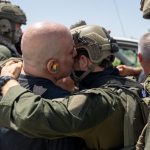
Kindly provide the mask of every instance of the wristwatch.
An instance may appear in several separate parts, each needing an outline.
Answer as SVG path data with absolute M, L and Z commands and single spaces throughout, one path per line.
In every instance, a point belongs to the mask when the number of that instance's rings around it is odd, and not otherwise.
M 10 80 L 15 79 L 13 77 L 9 76 L 1 76 L 0 79 L 0 88 L 1 88 Z

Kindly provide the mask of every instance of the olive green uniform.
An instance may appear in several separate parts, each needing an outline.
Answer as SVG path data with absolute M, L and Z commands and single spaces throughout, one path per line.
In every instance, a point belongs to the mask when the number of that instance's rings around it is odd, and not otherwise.
M 143 18 L 148 19 L 150 19 L 150 0 L 141 0 L 141 10 L 143 13 Z M 148 121 L 148 123 L 145 132 L 146 130 L 146 137 L 144 133 L 145 139 L 143 142 L 143 146 L 142 149 L 146 150 L 150 150 L 150 121 Z M 144 87 L 146 91 L 150 94 L 150 74 L 145 81 L 144 83 Z M 149 118 L 148 120 L 150 120 L 150 115 Z
M 8 91 L 5 97 L 1 100 L 0 105 L 0 125 L 12 128 L 22 133 L 32 137 L 42 137 L 46 138 L 51 139 L 58 137 L 69 136 L 73 136 L 82 137 L 85 141 L 88 147 L 88 148 L 100 150 L 101 149 L 118 149 L 129 146 L 131 150 L 132 145 L 128 144 L 128 141 L 124 141 L 124 119 L 125 109 L 128 100 L 132 100 L 132 110 L 134 110 L 134 104 L 136 104 L 136 100 L 127 94 L 119 95 L 120 89 L 115 92 L 115 89 L 111 90 L 110 88 L 102 88 L 86 90 L 75 95 L 61 99 L 57 99 L 50 101 L 34 95 L 29 91 L 19 86 L 15 86 Z M 144 125 L 143 124 L 139 125 L 136 120 L 141 119 L 141 114 L 138 114 L 139 117 L 133 116 L 132 123 L 138 124 L 138 128 L 139 132 L 137 135 L 138 136 L 142 129 Z M 129 131 L 125 131 L 127 135 L 132 133 L 132 126 L 130 127 L 130 122 L 126 125 L 129 126 Z M 134 137 L 133 141 L 134 145 L 138 137 Z M 130 140 L 130 137 L 126 138 Z
M 144 150 L 149 150 L 150 148 L 150 141 L 149 143 L 150 139 L 150 115 L 148 121 L 148 122 L 146 130 L 146 135 L 144 135 L 145 137 L 145 146 Z M 144 87 L 146 91 L 150 94 L 150 74 L 146 79 L 144 83 Z
M 19 53 L 17 51 L 14 44 L 12 44 L 9 40 L 5 38 L 0 35 L 0 61 L 6 60 L 12 57 L 18 57 L 16 58 L 21 57 Z
M 144 87 L 146 91 L 150 94 L 150 74 L 146 79 L 144 83 Z
M 20 38 L 21 38 L 22 34 L 22 33 L 21 29 L 17 28 L 16 29 L 16 24 L 23 25 L 21 24 L 26 24 L 26 18 L 25 14 L 19 6 L 11 4 L 11 2 L 9 1 L 0 1 L 0 61 L 5 60 L 11 57 L 21 57 L 17 50 L 15 46 L 16 43 L 18 43 Z
M 0 61 L 2 61 L 8 59 L 12 57 L 22 57 L 17 53 L 19 52 L 14 53 L 16 52 L 13 52 L 7 47 L 3 45 L 0 45 Z
M 0 61 L 5 60 L 11 57 L 11 53 L 9 49 L 5 46 L 4 45 L 0 45 Z
M 146 131 L 145 142 L 145 146 L 144 150 L 149 150 L 150 148 L 150 141 L 149 143 L 150 139 L 150 122 L 148 122 Z M 150 120 L 150 119 L 149 118 L 149 120 Z

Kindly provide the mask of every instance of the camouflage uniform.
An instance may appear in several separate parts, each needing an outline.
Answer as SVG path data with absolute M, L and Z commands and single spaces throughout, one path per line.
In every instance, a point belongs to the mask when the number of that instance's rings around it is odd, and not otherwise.
M 150 74 L 146 79 L 144 83 L 144 87 L 146 91 L 150 94 Z
M 149 119 L 150 121 L 150 117 L 149 115 L 148 121 L 141 134 L 137 143 L 137 150 L 149 150 L 150 148 L 150 142 L 149 144 L 150 138 L 150 123 Z M 148 93 L 150 94 L 150 75 L 148 75 L 144 83 L 144 88 L 147 92 Z M 148 104 L 149 107 L 150 105 L 150 101 L 148 97 L 146 100 Z
M 139 136 L 139 140 L 140 142 L 136 145 L 142 145 L 138 147 L 137 150 L 144 150 L 142 149 L 147 150 L 149 150 L 150 148 L 150 143 L 149 145 L 150 141 L 149 143 L 150 139 L 150 121 L 148 121 L 148 122 L 143 130 L 143 131 L 140 137 Z M 150 0 L 141 0 L 141 7 L 140 9 L 143 13 L 143 18 L 146 19 L 150 19 Z M 144 83 L 144 87 L 146 91 L 150 94 L 150 74 L 145 81 Z M 150 115 L 149 118 L 148 120 L 150 120 Z M 149 98 L 147 101 L 149 102 Z M 144 140 L 141 140 L 142 139 Z
M 3 60 L 7 59 L 11 57 L 20 57 L 20 55 L 17 51 L 15 45 L 19 40 L 22 34 L 22 31 L 16 30 L 16 24 L 23 25 L 21 24 L 26 24 L 26 17 L 24 13 L 20 8 L 21 7 L 12 4 L 8 1 L 0 1 L 0 61 Z

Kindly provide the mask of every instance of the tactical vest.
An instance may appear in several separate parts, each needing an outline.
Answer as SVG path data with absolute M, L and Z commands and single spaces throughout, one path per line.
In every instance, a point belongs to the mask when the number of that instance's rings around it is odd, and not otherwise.
M 107 150 L 117 148 L 117 149 L 126 150 L 135 150 L 135 146 L 139 136 L 142 130 L 147 122 L 148 115 L 149 113 L 149 109 L 147 105 L 144 100 L 143 100 L 146 95 L 142 85 L 131 80 L 126 78 L 127 79 L 120 77 L 115 77 L 109 76 L 111 77 L 104 77 L 103 83 L 104 82 L 105 83 L 102 87 L 102 88 L 104 92 L 100 94 L 105 94 L 105 92 L 109 95 L 113 94 L 117 96 L 117 100 L 118 110 L 116 111 L 101 123 L 94 127 L 75 134 L 80 134 L 80 138 L 81 137 L 85 140 L 87 145 L 88 145 L 88 148 L 100 150 L 107 149 Z M 85 91 L 85 93 L 94 93 L 98 94 L 100 90 L 96 89 L 90 89 Z
M 134 97 L 135 97 L 135 103 L 132 102 L 134 101 L 128 100 L 126 105 L 124 105 L 125 109 L 124 122 L 124 144 L 125 150 L 135 149 L 135 147 L 134 145 L 132 149 L 132 146 L 128 147 L 128 145 L 133 145 L 138 139 L 138 144 L 136 145 L 136 149 L 139 150 L 143 150 L 139 148 L 142 147 L 144 143 L 142 143 L 142 140 L 144 140 L 145 129 L 146 129 L 148 119 L 150 108 L 149 109 L 150 103 L 150 99 L 149 94 L 145 89 L 142 84 L 137 83 L 132 81 L 128 79 L 124 79 L 126 80 L 124 84 L 124 85 L 119 84 L 115 85 L 116 84 L 109 84 L 104 86 L 112 87 L 116 87 L 120 88 L 120 89 L 125 92 L 121 92 L 121 94 L 124 98 L 125 95 L 123 94 L 128 94 Z M 137 121 L 133 120 L 134 116 L 137 118 Z M 141 115 L 141 119 L 137 117 Z M 142 134 L 141 132 L 141 130 L 142 128 Z M 141 134 L 139 136 L 139 134 L 140 132 Z M 139 108 L 139 109 L 136 108 L 140 107 Z M 145 126 L 142 125 L 144 124 Z M 142 127 L 141 129 L 140 128 L 141 127 Z

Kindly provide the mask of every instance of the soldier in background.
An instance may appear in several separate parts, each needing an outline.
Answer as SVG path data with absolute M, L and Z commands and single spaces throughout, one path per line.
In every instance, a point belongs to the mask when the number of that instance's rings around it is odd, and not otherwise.
M 11 57 L 19 57 L 21 56 L 18 52 L 15 46 L 15 44 L 19 42 L 20 38 L 22 35 L 21 25 L 24 24 L 26 24 L 26 16 L 22 9 L 18 6 L 13 4 L 10 3 L 12 2 L 7 1 L 3 1 L 1 0 L 0 3 L 0 61 L 7 59 Z
M 150 33 L 146 33 L 148 34 L 144 34 L 141 38 L 139 46 L 140 45 L 141 56 L 142 54 L 145 58 L 146 56 L 146 60 L 143 60 L 147 62 L 148 63 L 145 63 L 146 70 L 147 74 L 147 77 L 144 83 L 145 90 L 150 94 L 150 66 L 149 68 L 150 60 Z M 149 150 L 150 148 L 150 115 L 148 121 L 148 122 L 144 128 L 141 134 L 137 143 L 136 149 L 139 150 Z M 150 0 L 141 0 L 140 6 L 141 5 L 140 9 L 143 13 L 143 18 L 146 19 L 150 19 Z M 145 71 L 144 68 L 143 70 Z M 143 59 L 145 59 L 144 57 Z
M 144 88 L 150 95 L 150 65 L 149 67 L 150 61 L 150 33 L 147 33 L 143 35 L 140 40 L 139 45 L 139 60 L 144 71 L 147 76 L 147 77 L 144 83 Z M 141 139 L 139 143 L 138 141 L 138 146 L 141 145 L 143 146 L 140 146 L 140 147 L 144 146 L 143 147 L 143 149 L 148 150 L 150 149 L 150 117 L 149 115 L 149 119 L 148 123 L 144 129 L 142 133 L 144 134 L 139 137 L 145 136 L 145 142 L 141 142 Z M 146 135 L 146 136 L 144 135 L 145 133 Z M 145 149 L 144 147 L 145 145 Z M 138 148 L 137 150 L 139 150 Z
M 137 67 L 138 68 L 134 67 L 131 67 L 123 65 L 119 65 L 118 68 L 120 72 L 120 74 L 124 76 L 129 75 L 137 77 L 139 82 L 144 82 L 146 78 L 146 74 L 145 76 L 143 68 Z M 140 5 L 140 9 L 143 13 L 143 18 L 146 19 L 150 19 L 150 0 L 141 0 Z

